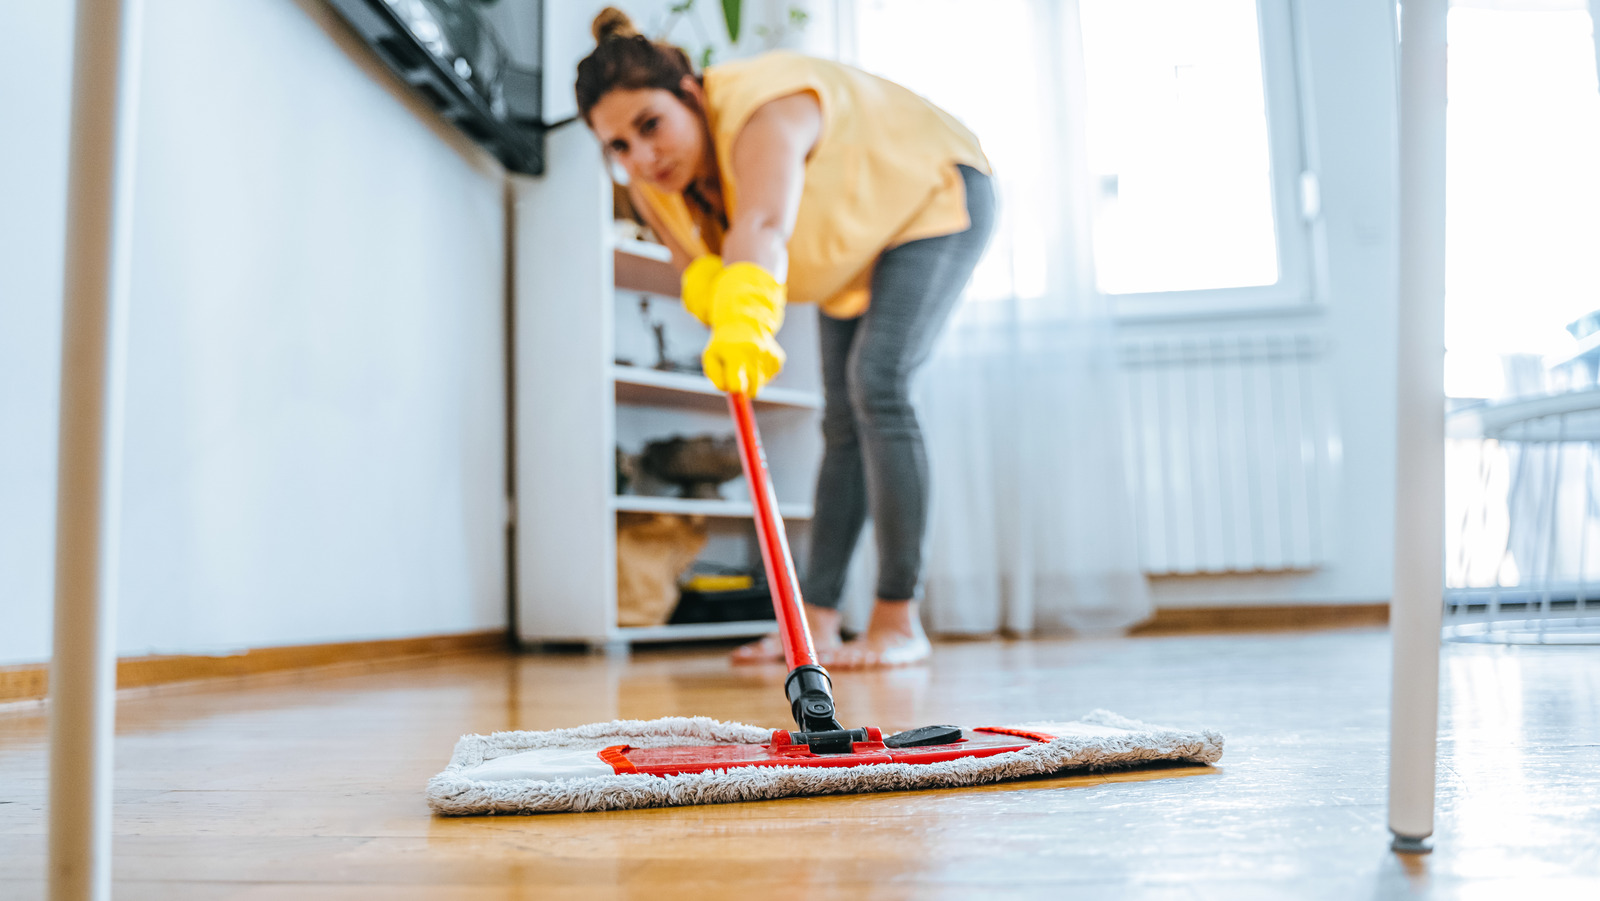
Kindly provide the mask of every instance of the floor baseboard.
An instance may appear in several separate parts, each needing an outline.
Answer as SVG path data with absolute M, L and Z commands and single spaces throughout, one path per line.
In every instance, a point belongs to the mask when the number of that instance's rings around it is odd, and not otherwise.
M 504 630 L 451 635 L 254 649 L 226 656 L 171 655 L 125 658 L 118 661 L 117 684 L 119 689 L 408 657 L 431 656 L 505 649 L 512 646 Z M 1244 606 L 1158 609 L 1153 618 L 1130 631 L 1135 636 L 1322 629 L 1385 626 L 1388 621 L 1388 604 Z M 0 703 L 44 699 L 48 689 L 48 663 L 0 667 Z
M 1152 619 L 1132 629 L 1131 635 L 1153 635 L 1298 630 L 1387 626 L 1390 606 L 1386 603 L 1349 604 L 1235 606 L 1158 609 Z
M 445 655 L 507 648 L 511 646 L 505 630 L 449 635 L 252 649 L 225 656 L 191 655 L 165 655 L 123 658 L 117 664 L 117 688 L 122 689 L 179 682 L 408 657 Z M 0 667 L 0 703 L 44 699 L 48 690 L 48 663 Z

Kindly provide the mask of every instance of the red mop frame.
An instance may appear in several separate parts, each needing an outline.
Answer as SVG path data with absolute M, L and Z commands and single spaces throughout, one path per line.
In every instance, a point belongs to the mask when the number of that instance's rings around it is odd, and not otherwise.
M 805 616 L 802 598 L 786 534 L 778 514 L 776 499 L 756 425 L 750 396 L 740 393 L 729 393 L 729 406 L 737 427 L 739 449 L 754 505 L 759 542 L 780 630 L 787 666 L 791 671 L 802 665 L 819 666 Z

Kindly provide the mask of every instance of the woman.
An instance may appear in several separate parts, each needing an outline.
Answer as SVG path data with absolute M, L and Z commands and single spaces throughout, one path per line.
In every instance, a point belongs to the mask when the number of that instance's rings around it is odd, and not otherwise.
M 608 7 L 593 22 L 597 48 L 579 65 L 576 92 L 580 111 L 609 157 L 628 172 L 633 203 L 671 250 L 686 307 L 712 329 L 703 357 L 705 373 L 720 390 L 755 393 L 780 370 L 786 357 L 775 339 L 787 300 L 817 303 L 824 393 L 824 454 L 816 489 L 810 559 L 801 584 L 813 638 L 823 663 L 838 668 L 904 665 L 926 659 L 931 649 L 918 620 L 928 493 L 927 460 L 908 389 L 971 274 L 992 229 L 994 198 L 988 164 L 975 137 L 950 116 L 902 87 L 836 63 L 780 51 L 709 68 L 697 77 L 683 50 L 641 37 L 623 12 Z M 869 512 L 875 525 L 880 568 L 871 625 L 857 641 L 841 645 L 839 604 L 850 557 Z M 776 635 L 735 650 L 736 663 L 783 659 Z

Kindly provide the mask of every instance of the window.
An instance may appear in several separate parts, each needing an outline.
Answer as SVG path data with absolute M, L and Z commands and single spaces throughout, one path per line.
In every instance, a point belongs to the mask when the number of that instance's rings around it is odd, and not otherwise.
M 1085 127 L 1088 163 L 1092 180 L 1094 257 L 1099 290 L 1120 297 L 1122 312 L 1179 312 L 1298 303 L 1307 299 L 1310 278 L 1301 188 L 1313 186 L 1301 173 L 1290 23 L 1286 4 L 1271 0 L 1195 0 L 1080 0 L 1086 85 Z
M 1449 67 L 1447 126 L 1446 393 L 1452 397 L 1493 399 L 1566 387 L 1548 382 L 1559 374 L 1548 366 L 1594 348 L 1593 338 L 1582 346 L 1564 327 L 1600 308 L 1600 269 L 1595 266 L 1595 247 L 1600 244 L 1600 105 L 1591 17 L 1580 1 L 1564 9 L 1521 10 L 1459 4 L 1448 13 Z
M 1086 129 L 1089 168 L 1095 186 L 1094 241 L 1098 286 L 1108 294 L 1127 294 L 1272 285 L 1279 277 L 1273 219 L 1270 159 L 1254 0 L 1219 0 L 1203 3 L 1162 0 L 1085 0 L 1081 5 L 1087 90 Z
M 855 0 L 856 62 L 918 91 L 960 117 L 979 135 L 1002 178 L 1002 209 L 995 249 L 974 276 L 975 298 L 1011 294 L 1025 298 L 1043 290 L 1048 222 L 1060 195 L 1048 192 L 1066 135 L 1080 127 L 1091 182 L 1083 202 L 1090 208 L 1097 286 L 1114 299 L 1118 315 L 1179 315 L 1305 303 L 1311 286 L 1307 213 L 1315 213 L 1315 180 L 1303 173 L 1289 0 L 1229 0 L 1081 0 L 1076 4 L 1084 48 L 1082 97 L 1048 82 L 1070 69 L 1049 58 L 1059 44 L 1035 44 L 1027 38 L 1056 27 L 1053 0 L 994 0 L 978 15 L 960 0 Z M 1084 104 L 1066 114 L 1077 122 L 1049 123 L 1050 105 Z M 931 48 L 960 47 L 960 62 Z

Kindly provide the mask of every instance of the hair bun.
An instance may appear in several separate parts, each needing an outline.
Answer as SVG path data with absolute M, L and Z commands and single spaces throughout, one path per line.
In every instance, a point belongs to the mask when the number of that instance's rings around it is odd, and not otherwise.
M 628 14 L 617 8 L 608 6 L 598 13 L 592 23 L 592 34 L 598 45 L 612 38 L 632 38 L 640 34 Z

